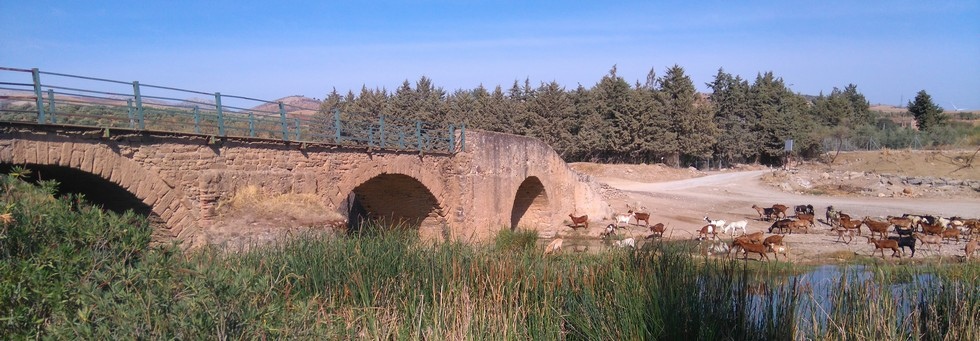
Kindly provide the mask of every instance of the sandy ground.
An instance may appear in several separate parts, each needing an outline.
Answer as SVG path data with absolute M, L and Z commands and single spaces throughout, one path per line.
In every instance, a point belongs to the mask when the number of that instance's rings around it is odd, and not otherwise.
M 810 176 L 815 183 L 826 177 L 827 165 L 809 165 L 790 172 L 763 168 L 709 172 L 670 169 L 659 165 L 617 165 L 573 164 L 573 168 L 591 175 L 609 187 L 605 193 L 613 211 L 626 213 L 627 207 L 640 207 L 651 214 L 651 223 L 663 223 L 669 227 L 665 235 L 668 240 L 694 239 L 696 231 L 706 224 L 704 217 L 730 221 L 748 220 L 748 232 L 767 231 L 771 222 L 762 221 L 752 205 L 767 207 L 777 203 L 790 206 L 810 204 L 814 206 L 816 215 L 822 222 L 826 207 L 832 205 L 837 209 L 856 217 L 872 217 L 899 216 L 905 213 L 969 217 L 980 217 L 980 194 L 969 188 L 940 188 L 934 189 L 910 188 L 911 195 L 900 190 L 888 195 L 868 189 L 878 183 L 873 173 L 868 173 L 860 179 L 824 179 L 828 182 L 848 182 L 840 188 L 853 188 L 855 193 L 836 193 L 832 195 L 815 195 L 786 186 L 779 186 L 774 180 Z M 838 241 L 838 235 L 830 231 L 830 226 L 819 222 L 808 234 L 796 233 L 785 236 L 790 261 L 805 263 L 823 263 L 852 260 L 859 257 L 869 257 L 874 248 L 865 238 L 856 236 L 849 245 Z M 915 259 L 938 258 L 957 260 L 962 258 L 966 241 L 944 243 L 938 251 L 917 247 Z M 567 237 L 597 238 L 603 226 L 615 222 L 610 218 L 593 224 L 588 231 L 584 229 L 559 228 L 556 234 Z M 647 228 L 632 221 L 630 227 L 617 231 L 618 238 L 632 237 L 640 241 L 649 234 Z M 966 178 L 974 177 L 973 173 L 963 172 L 957 175 Z M 721 239 L 730 242 L 730 235 Z M 868 234 L 865 226 L 863 236 Z

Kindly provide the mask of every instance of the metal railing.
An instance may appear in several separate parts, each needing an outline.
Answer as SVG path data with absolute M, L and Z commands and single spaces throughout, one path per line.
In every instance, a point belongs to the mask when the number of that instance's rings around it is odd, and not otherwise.
M 201 135 L 216 137 L 232 137 L 345 146 L 368 147 L 380 149 L 450 154 L 465 150 L 465 126 L 444 126 L 382 114 L 366 115 L 338 111 L 327 112 L 247 97 L 204 92 L 161 86 L 41 71 L 0 67 L 0 121 L 57 125 Z

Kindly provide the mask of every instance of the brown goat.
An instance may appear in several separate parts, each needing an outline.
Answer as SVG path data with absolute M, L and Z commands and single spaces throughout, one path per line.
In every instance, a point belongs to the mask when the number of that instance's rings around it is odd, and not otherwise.
M 740 245 L 744 243 L 758 244 L 762 244 L 764 234 L 761 230 L 757 232 L 737 237 L 733 240 L 730 246 L 729 253 L 739 247 L 741 247 Z
M 779 229 L 780 233 L 784 233 L 787 228 L 791 234 L 794 221 L 790 219 L 783 219 L 775 222 L 771 225 L 769 229 L 769 233 L 773 233 L 773 229 Z
M 925 233 L 929 235 L 941 235 L 945 228 L 941 223 L 937 223 L 933 225 L 929 224 L 923 220 L 919 223 L 921 230 Z
M 743 235 L 737 238 L 736 239 L 736 240 L 740 239 L 754 242 L 755 243 L 759 243 L 763 242 L 764 231 L 758 231 L 753 233 Z
M 842 217 L 840 222 L 842 227 L 846 229 L 852 229 L 857 231 L 857 235 L 861 236 L 861 230 L 860 228 L 862 224 L 863 226 L 863 221 L 859 220 L 845 219 Z
M 810 226 L 814 226 L 812 222 L 812 221 L 803 220 L 801 219 L 797 219 L 792 222 L 790 226 L 791 230 L 791 234 L 792 232 L 792 228 L 796 228 L 803 229 L 805 234 L 808 234 L 808 230 Z
M 788 209 L 788 207 L 784 205 L 780 204 L 775 204 L 771 207 L 774 209 L 775 216 L 778 218 L 780 217 L 785 218 L 786 216 L 786 212 Z
M 888 222 L 896 226 L 896 229 L 910 229 L 912 226 L 912 219 L 905 217 L 896 217 L 888 216 Z
M 653 233 L 646 237 L 647 239 L 656 238 L 663 238 L 663 235 L 666 229 L 665 225 L 662 223 L 658 223 L 649 227 L 649 230 Z
M 769 252 L 773 252 L 775 258 L 778 262 L 778 254 L 781 253 L 784 255 L 784 258 L 788 258 L 788 249 L 785 245 L 779 244 L 772 244 L 766 245 L 764 244 L 768 249 Z
M 869 217 L 865 217 L 862 222 L 864 225 L 868 226 L 869 231 L 872 236 L 876 233 L 879 233 L 881 237 L 880 239 L 884 239 L 887 238 L 888 227 L 889 228 L 891 224 L 888 222 L 882 222 L 873 220 Z
M 884 249 L 891 249 L 893 252 L 892 257 L 898 256 L 901 259 L 902 255 L 897 241 L 889 239 L 879 240 L 874 239 L 874 236 L 868 237 L 868 244 L 875 244 L 875 251 L 872 252 L 872 257 L 875 252 L 880 250 L 882 255 L 883 260 L 885 258 L 884 253 Z
M 767 254 L 766 254 L 769 248 L 765 245 L 752 243 L 747 241 L 743 240 L 736 239 L 735 243 L 740 247 L 741 247 L 745 258 L 747 261 L 748 253 L 756 253 L 761 255 L 760 260 L 764 258 L 769 261 Z
M 964 248 L 965 254 L 966 259 L 971 259 L 973 254 L 976 252 L 980 243 L 980 239 L 974 238 L 972 238 L 965 246 Z
M 640 221 L 644 221 L 646 226 L 649 226 L 650 222 L 649 223 L 650 213 L 633 212 L 631 209 L 628 213 L 633 214 L 633 215 L 636 220 L 636 226 L 637 224 L 638 226 Z
M 718 228 L 711 224 L 709 224 L 704 226 L 698 230 L 699 234 L 699 238 L 703 238 L 707 239 L 709 234 L 712 236 L 712 239 L 717 239 L 718 229 Z
M 569 218 L 570 217 L 572 221 L 572 225 L 571 226 L 573 229 L 579 226 L 579 225 L 583 224 L 587 230 L 589 226 L 588 215 L 584 215 L 579 217 L 575 217 L 573 214 L 569 214 Z
M 959 229 L 953 228 L 946 228 L 946 229 L 942 231 L 941 235 L 943 239 L 944 240 L 951 239 L 955 238 L 956 242 L 960 242 L 960 235 L 961 233 Z
M 927 243 L 928 244 L 936 245 L 936 250 L 941 256 L 941 251 L 942 237 L 938 235 L 927 235 L 920 233 L 914 233 L 915 238 L 919 240 L 924 247 Z
M 766 237 L 763 242 L 763 245 L 782 245 L 784 236 L 782 235 L 773 235 Z
M 797 214 L 797 219 L 800 220 L 805 221 L 809 223 L 809 227 L 811 227 L 815 228 L 815 216 L 814 214 L 810 214 L 800 213 L 802 214 Z M 808 229 L 806 229 L 806 233 L 808 233 Z

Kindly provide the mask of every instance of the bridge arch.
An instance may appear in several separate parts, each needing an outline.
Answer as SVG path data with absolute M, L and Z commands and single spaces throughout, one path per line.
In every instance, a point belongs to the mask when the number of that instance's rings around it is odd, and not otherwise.
M 122 213 L 130 209 L 141 216 L 150 216 L 153 223 L 164 224 L 161 218 L 153 212 L 151 207 L 147 205 L 140 199 L 120 186 L 91 173 L 63 166 L 31 164 L 21 165 L 32 173 L 26 179 L 30 181 L 55 180 L 59 183 L 57 190 L 59 194 L 75 193 L 84 195 L 86 201 L 92 204 L 100 205 L 104 209 L 118 213 Z M 14 164 L 0 164 L 0 173 L 7 173 L 12 170 Z
M 180 239 L 198 227 L 190 209 L 181 201 L 184 197 L 180 190 L 169 185 L 153 172 L 144 169 L 137 163 L 119 154 L 116 150 L 100 143 L 74 143 L 57 141 L 18 140 L 11 144 L 9 150 L 0 153 L 0 164 L 15 165 L 23 165 L 30 169 L 39 169 L 60 174 L 62 186 L 68 188 L 83 189 L 92 187 L 78 183 L 96 178 L 114 185 L 109 191 L 125 191 L 131 196 L 122 198 L 124 206 L 140 207 L 130 200 L 141 200 L 145 212 L 145 207 L 166 226 L 162 231 L 155 229 L 154 236 L 156 240 L 176 238 Z M 73 175 L 83 174 L 73 179 Z
M 520 184 L 516 192 L 511 213 L 510 226 L 512 230 L 522 226 L 529 227 L 533 229 L 537 229 L 549 222 L 552 215 L 548 195 L 544 185 L 538 176 L 529 176 Z
M 349 191 L 341 208 L 348 217 L 348 225 L 350 229 L 355 230 L 359 229 L 369 222 L 410 229 L 418 229 L 421 237 L 425 239 L 444 239 L 447 233 L 440 203 L 437 198 L 429 188 L 419 180 L 411 176 L 398 173 L 383 173 L 374 176 L 358 184 Z

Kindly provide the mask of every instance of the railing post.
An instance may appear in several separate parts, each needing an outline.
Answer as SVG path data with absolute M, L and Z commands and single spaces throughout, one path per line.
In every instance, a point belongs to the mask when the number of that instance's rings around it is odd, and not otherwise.
M 341 124 L 339 112 L 339 109 L 334 109 L 335 137 L 335 143 L 340 145 L 341 141 Z
M 465 135 L 465 123 L 461 125 L 460 136 L 460 140 L 461 152 L 465 152 L 465 140 L 466 142 Z
M 201 133 L 200 126 L 200 118 L 201 120 L 199 106 L 195 104 L 193 112 L 194 114 L 195 130 L 195 134 L 199 134 Z
M 136 114 L 138 122 L 139 130 L 144 130 L 145 128 L 144 110 L 141 97 L 140 90 L 140 86 L 138 80 L 133 82 L 134 91 L 134 95 L 136 106 Z
M 131 129 L 135 129 L 135 121 L 134 117 L 135 113 L 134 114 L 133 100 L 131 99 L 127 99 L 127 111 L 129 122 L 129 128 Z
M 416 121 L 416 135 L 418 150 L 420 151 L 424 151 L 423 149 L 423 145 L 421 131 L 422 130 L 421 125 L 421 121 Z
M 32 68 L 32 72 L 33 84 L 35 94 L 37 110 L 38 114 L 37 120 L 40 125 L 46 123 L 45 112 L 43 106 L 43 97 L 41 88 L 39 68 Z
M 219 136 L 225 136 L 225 129 L 223 113 L 221 101 L 221 96 L 220 92 L 215 92 L 215 98 L 216 102 L 215 102 L 217 117 L 218 122 Z
M 249 112 L 248 116 L 249 120 L 249 136 L 254 138 L 255 136 L 255 123 L 254 114 L 253 112 Z
M 449 126 L 449 148 L 448 152 L 451 154 L 454 153 L 455 149 L 455 127 L 452 123 Z
M 385 130 L 385 116 L 382 114 L 379 119 L 379 135 L 380 133 L 379 146 L 381 148 L 385 148 L 386 143 L 385 142 L 386 137 Z
M 375 146 L 374 139 L 374 135 L 375 135 L 373 127 L 368 127 L 368 146 L 373 148 Z
M 53 89 L 48 89 L 48 98 L 49 104 L 48 111 L 50 118 L 50 122 L 53 123 L 57 123 L 56 118 L 56 111 L 57 113 L 55 106 L 54 93 Z
M 301 133 L 300 128 L 301 122 L 299 118 L 294 118 L 295 126 L 295 141 L 297 142 L 301 141 Z
M 278 102 L 279 111 L 280 115 L 282 131 L 282 136 L 283 140 L 288 142 L 289 141 L 288 132 L 288 127 L 286 117 L 286 113 L 284 108 L 284 104 L 282 102 Z

